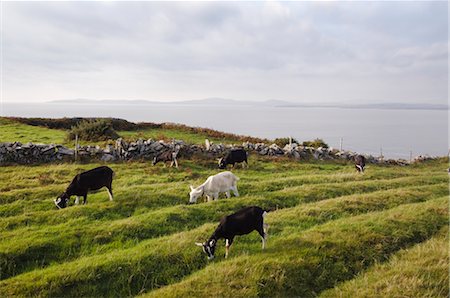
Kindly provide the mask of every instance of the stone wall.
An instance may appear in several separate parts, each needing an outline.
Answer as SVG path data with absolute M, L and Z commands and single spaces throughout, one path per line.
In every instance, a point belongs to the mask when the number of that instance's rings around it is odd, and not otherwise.
M 108 145 L 104 148 L 97 146 L 80 146 L 77 150 L 68 148 L 61 145 L 47 144 L 35 144 L 31 143 L 23 144 L 18 142 L 12 143 L 0 143 L 0 164 L 33 164 L 70 161 L 106 161 L 150 160 L 164 151 L 171 149 L 176 149 L 180 159 L 187 158 L 196 155 L 213 158 L 222 156 L 229 150 L 234 147 L 242 147 L 251 154 L 256 154 L 266 156 L 288 156 L 297 160 L 313 159 L 322 160 L 352 160 L 357 153 L 348 151 L 341 151 L 331 148 L 315 148 L 302 146 L 294 143 L 288 144 L 282 148 L 274 144 L 255 143 L 245 142 L 241 144 L 228 145 L 211 143 L 205 139 L 205 146 L 191 145 L 179 140 L 175 140 L 171 142 L 157 141 L 151 139 L 147 140 L 140 139 L 134 142 L 129 143 L 119 138 L 114 145 Z M 368 163 L 383 163 L 401 165 L 406 165 L 410 163 L 405 160 L 383 160 L 370 155 L 365 155 L 366 159 Z M 414 160 L 421 161 L 431 159 L 431 157 L 420 156 Z

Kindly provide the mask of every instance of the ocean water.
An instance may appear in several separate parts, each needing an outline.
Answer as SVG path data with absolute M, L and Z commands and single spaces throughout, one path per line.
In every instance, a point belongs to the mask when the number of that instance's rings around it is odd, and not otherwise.
M 247 106 L 174 105 L 156 104 L 112 104 L 108 105 L 94 104 L 19 103 L 3 103 L 1 112 L 2 116 L 39 117 L 57 118 L 62 117 L 110 117 L 121 118 L 136 122 L 170 122 L 210 128 L 231 133 L 271 138 L 291 136 L 300 141 L 322 138 L 332 147 L 339 148 L 342 139 L 343 149 L 379 156 L 382 149 L 384 157 L 409 159 L 411 152 L 414 157 L 420 154 L 443 156 L 449 153 L 448 110 L 387 110 L 365 109 L 321 108 Z

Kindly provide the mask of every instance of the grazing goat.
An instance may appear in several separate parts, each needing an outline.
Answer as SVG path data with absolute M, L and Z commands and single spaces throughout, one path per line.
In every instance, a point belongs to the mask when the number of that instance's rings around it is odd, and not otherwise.
M 227 153 L 225 157 L 219 159 L 219 160 L 218 164 L 220 169 L 224 169 L 230 164 L 234 167 L 236 163 L 242 163 L 243 168 L 244 166 L 244 161 L 246 166 L 248 166 L 247 156 L 247 152 L 243 149 L 233 149 Z
M 202 246 L 203 250 L 207 255 L 209 260 L 214 259 L 215 248 L 218 240 L 224 238 L 226 242 L 226 251 L 225 258 L 227 258 L 229 253 L 229 249 L 233 242 L 235 236 L 248 234 L 255 230 L 259 233 L 262 239 L 262 249 L 264 249 L 267 238 L 267 233 L 268 225 L 264 223 L 264 217 L 268 213 L 261 208 L 256 206 L 252 206 L 243 208 L 236 212 L 221 219 L 219 225 L 209 239 L 203 243 L 194 243 L 198 246 Z
M 220 192 L 225 192 L 227 198 L 231 198 L 230 191 L 231 189 L 236 197 L 239 196 L 237 186 L 237 182 L 239 178 L 229 171 L 225 171 L 212 176 L 209 176 L 205 182 L 199 186 L 195 188 L 191 185 L 190 198 L 189 203 L 196 203 L 198 198 L 204 195 L 206 195 L 208 202 L 212 200 L 217 200 Z
M 101 166 L 79 174 L 75 176 L 70 184 L 65 191 L 58 198 L 54 200 L 55 205 L 60 209 L 65 208 L 69 201 L 71 196 L 76 195 L 75 204 L 79 205 L 79 196 L 83 196 L 83 204 L 87 204 L 87 192 L 93 190 L 97 190 L 103 187 L 107 187 L 110 200 L 113 201 L 112 185 L 112 181 L 114 174 L 113 170 L 106 166 Z
M 173 166 L 175 163 L 175 167 L 178 168 L 177 156 L 179 151 L 177 150 L 170 150 L 163 152 L 157 156 L 154 157 L 152 164 L 153 166 L 157 164 L 159 162 L 164 162 L 165 167 L 166 166 L 166 162 L 171 162 L 170 167 L 174 167 Z
M 354 159 L 355 163 L 355 167 L 358 172 L 363 173 L 364 173 L 365 165 L 365 161 L 366 161 L 365 157 L 361 155 L 356 155 Z

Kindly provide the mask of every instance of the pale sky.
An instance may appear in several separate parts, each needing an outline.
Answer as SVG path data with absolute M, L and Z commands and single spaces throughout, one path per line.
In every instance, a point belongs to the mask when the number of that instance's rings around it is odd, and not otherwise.
M 3 2 L 2 28 L 3 72 L 3 102 L 36 102 L 53 100 L 83 98 L 92 99 L 141 99 L 166 101 L 200 99 L 214 97 L 248 100 L 262 100 L 275 99 L 297 102 L 356 102 L 447 103 L 448 81 L 448 2 L 267 2 Z

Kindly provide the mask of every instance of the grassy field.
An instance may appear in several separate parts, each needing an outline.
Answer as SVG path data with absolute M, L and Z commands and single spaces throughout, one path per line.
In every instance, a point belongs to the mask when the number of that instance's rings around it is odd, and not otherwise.
M 60 129 L 50 129 L 46 127 L 27 125 L 11 119 L 0 117 L 0 142 L 43 143 L 50 144 L 48 143 L 61 144 L 70 147 L 74 147 L 74 141 L 67 140 L 67 131 Z M 120 137 L 128 141 L 135 141 L 140 138 L 145 140 L 149 139 L 169 141 L 173 139 L 182 140 L 194 144 L 204 144 L 206 138 L 215 143 L 242 143 L 237 138 L 230 134 L 212 134 L 216 131 L 206 130 L 201 132 L 184 130 L 175 126 L 168 128 L 146 128 L 130 131 L 117 131 Z M 115 143 L 112 141 L 90 142 L 80 140 L 80 145 L 104 145 L 108 143 Z
M 251 155 L 249 168 L 232 170 L 240 179 L 238 186 L 241 196 L 187 206 L 189 184 L 198 185 L 218 170 L 214 160 L 180 160 L 180 169 L 153 166 L 148 162 L 108 163 L 116 174 L 113 186 L 115 200 L 111 203 L 105 190 L 90 194 L 86 206 L 72 206 L 58 211 L 51 201 L 63 191 L 75 174 L 101 164 L 59 164 L 0 167 L 0 296 L 38 296 L 69 297 L 82 296 L 223 297 L 317 297 L 376 297 L 448 297 L 448 188 L 447 160 L 443 159 L 404 167 L 368 165 L 365 175 L 357 174 L 351 164 L 320 161 L 298 162 L 283 158 L 266 158 Z M 224 259 L 224 241 L 219 241 L 215 260 L 209 262 L 194 242 L 204 241 L 212 232 L 221 216 L 248 205 L 257 205 L 270 210 L 266 220 L 270 226 L 267 249 L 262 252 L 259 234 L 254 233 L 236 238 L 228 259 Z M 0 123 L 0 141 L 12 141 L 13 131 L 21 131 L 24 138 L 35 135 L 36 139 L 59 136 L 42 127 L 22 128 L 13 123 Z M 200 143 L 204 136 L 190 136 L 185 132 L 178 132 L 181 139 Z M 153 134 L 168 134 L 152 129 Z

